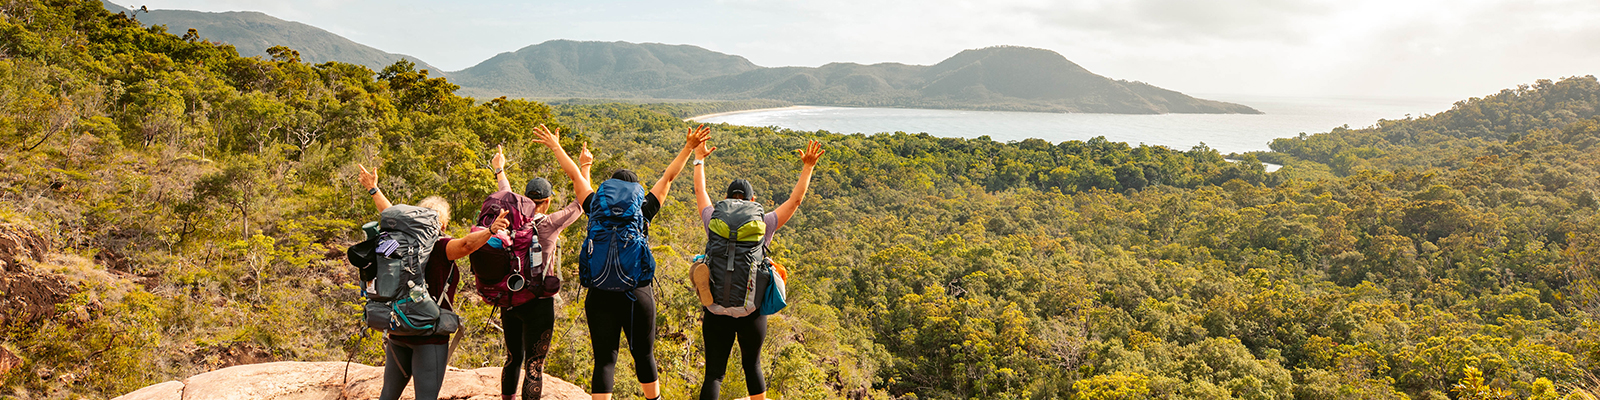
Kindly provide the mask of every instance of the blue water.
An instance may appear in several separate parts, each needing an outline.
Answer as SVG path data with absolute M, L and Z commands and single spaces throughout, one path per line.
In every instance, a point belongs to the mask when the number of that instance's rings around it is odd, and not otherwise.
M 934 136 L 971 138 L 986 135 L 997 141 L 1011 141 L 1038 137 L 1053 142 L 1089 139 L 1101 135 L 1112 141 L 1165 146 L 1177 149 L 1188 149 L 1201 143 L 1225 153 L 1267 150 L 1271 139 L 1324 132 L 1345 125 L 1355 128 L 1371 126 L 1381 119 L 1399 119 L 1446 111 L 1454 101 L 1449 99 L 1391 98 L 1327 98 L 1251 96 L 1212 94 L 1198 97 L 1244 104 L 1265 112 L 1257 115 L 1231 114 L 1174 114 L 1152 115 L 1079 114 L 907 109 L 818 107 L 734 113 L 699 119 L 700 122 L 756 126 L 772 126 L 800 130 L 825 130 L 836 133 L 925 132 Z

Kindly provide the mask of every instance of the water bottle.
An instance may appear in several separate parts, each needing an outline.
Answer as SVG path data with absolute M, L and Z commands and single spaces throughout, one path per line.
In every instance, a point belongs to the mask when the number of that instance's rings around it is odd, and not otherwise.
M 414 302 L 421 302 L 428 297 L 425 285 L 417 286 L 419 285 L 412 285 L 410 292 L 410 299 Z
M 542 253 L 542 245 L 535 241 L 528 251 L 528 258 L 531 267 L 537 268 L 544 266 L 544 257 Z

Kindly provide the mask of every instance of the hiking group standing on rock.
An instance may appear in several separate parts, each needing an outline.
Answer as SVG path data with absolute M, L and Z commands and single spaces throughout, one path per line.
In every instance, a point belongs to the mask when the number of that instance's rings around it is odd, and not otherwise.
M 673 182 L 692 156 L 697 212 L 708 234 L 704 253 L 695 257 L 691 277 L 702 308 L 702 334 L 706 363 L 699 399 L 717 399 L 734 343 L 739 343 L 749 398 L 763 400 L 766 390 L 758 356 L 766 333 L 766 316 L 784 309 L 786 269 L 766 256 L 773 234 L 794 215 L 807 190 L 814 166 L 824 152 L 815 140 L 799 151 L 803 166 L 790 198 L 769 213 L 756 200 L 756 189 L 745 179 L 731 181 L 722 200 L 713 202 L 705 183 L 705 161 L 717 148 L 709 144 L 710 128 L 689 128 L 683 148 L 648 191 L 634 171 L 618 169 L 596 187 L 590 183 L 591 154 L 585 145 L 575 162 L 560 146 L 559 131 L 540 126 L 534 130 L 573 184 L 574 200 L 553 213 L 548 208 L 556 194 L 549 179 L 530 177 L 522 193 L 514 193 L 504 170 L 505 157 L 499 150 L 490 163 L 498 189 L 484 201 L 470 233 L 458 239 L 442 234 L 450 219 L 450 204 L 436 195 L 414 205 L 393 205 L 377 186 L 376 172 L 361 166 L 361 181 L 380 213 L 379 221 L 362 226 L 368 239 L 348 250 L 351 262 L 361 272 L 366 326 L 386 333 L 382 400 L 398 399 L 409 382 L 419 400 L 437 399 L 461 321 L 453 306 L 461 276 L 454 260 L 469 256 L 477 294 L 498 310 L 506 352 L 501 384 L 503 399 L 514 399 L 520 385 L 523 399 L 540 399 L 544 364 L 552 341 L 556 294 L 561 290 L 559 235 L 582 216 L 589 217 L 577 264 L 594 361 L 591 390 L 594 399 L 610 399 L 620 338 L 627 339 L 637 378 L 648 400 L 662 397 L 653 352 L 656 335 L 655 259 L 650 249 L 650 225 L 666 201 Z

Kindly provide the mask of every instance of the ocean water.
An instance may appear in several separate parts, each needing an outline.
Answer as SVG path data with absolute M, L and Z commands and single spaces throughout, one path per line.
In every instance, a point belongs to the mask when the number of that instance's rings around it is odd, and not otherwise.
M 825 130 L 838 133 L 924 132 L 934 136 L 971 138 L 986 135 L 997 141 L 1012 141 L 1035 138 L 1058 142 L 1104 136 L 1111 141 L 1164 146 L 1185 150 L 1202 143 L 1224 153 L 1266 150 L 1271 139 L 1324 132 L 1345 125 L 1355 128 L 1372 126 L 1382 119 L 1399 119 L 1447 111 L 1455 100 L 1418 98 L 1284 97 L 1211 94 L 1196 97 L 1246 104 L 1265 113 L 1254 115 L 1230 114 L 1174 114 L 1152 115 L 1079 114 L 876 108 L 817 107 L 769 110 L 727 114 L 697 119 L 701 122 L 756 126 L 772 126 L 800 130 Z

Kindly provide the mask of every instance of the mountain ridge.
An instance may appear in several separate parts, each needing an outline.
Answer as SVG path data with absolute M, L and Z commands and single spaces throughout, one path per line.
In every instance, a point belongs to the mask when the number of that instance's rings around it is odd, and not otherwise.
M 357 42 L 309 24 L 281 19 L 256 11 L 205 12 L 201 11 L 161 9 L 149 10 L 132 10 L 105 0 L 100 1 L 108 11 L 128 13 L 145 26 L 164 25 L 168 31 L 180 35 L 189 29 L 194 29 L 207 40 L 230 44 L 243 56 L 267 56 L 266 50 L 279 44 L 297 50 L 303 60 L 313 64 L 331 61 L 339 61 L 362 65 L 377 71 L 402 59 L 416 63 L 418 69 L 427 69 L 439 77 L 447 72 L 413 56 L 387 52 Z
M 743 57 L 714 52 L 697 46 L 648 43 L 573 41 L 558 39 L 499 54 L 464 70 L 452 72 L 451 80 L 468 91 L 538 93 L 546 97 L 628 96 L 643 90 L 659 89 L 681 82 L 752 70 L 760 68 Z
M 312 64 L 338 60 L 379 70 L 404 58 L 457 84 L 462 94 L 482 99 L 498 97 L 537 99 L 580 98 L 684 100 L 770 100 L 826 106 L 916 108 L 1046 112 L 1142 114 L 1185 113 L 1261 113 L 1245 105 L 1202 99 L 1137 81 L 1118 80 L 1099 75 L 1051 50 L 1007 45 L 964 50 L 931 66 L 889 62 L 872 64 L 837 62 L 815 67 L 761 67 L 743 57 L 685 44 L 550 40 L 496 55 L 461 71 L 445 72 L 413 56 L 384 52 L 313 26 L 251 11 L 207 12 L 184 10 L 132 10 L 101 0 L 107 10 L 130 13 L 146 26 L 163 25 L 173 32 L 195 29 L 208 40 L 232 44 L 242 56 L 265 55 L 268 48 L 282 44 L 299 52 L 301 58 Z
M 1175 113 L 1260 113 L 1249 106 L 1202 99 L 1137 81 L 1116 80 L 1096 74 L 1051 50 L 1016 46 L 998 46 L 966 50 L 931 66 L 888 62 L 873 64 L 837 62 L 815 67 L 760 67 L 739 56 L 716 52 L 695 46 L 646 43 L 552 40 L 496 56 L 470 68 L 450 73 L 452 81 L 462 86 L 463 93 L 480 97 L 562 98 L 587 97 L 722 100 L 772 99 L 811 105 L 1142 114 Z M 593 67 L 590 73 L 578 73 L 558 67 L 569 64 Z M 665 60 L 657 55 L 677 56 Z

